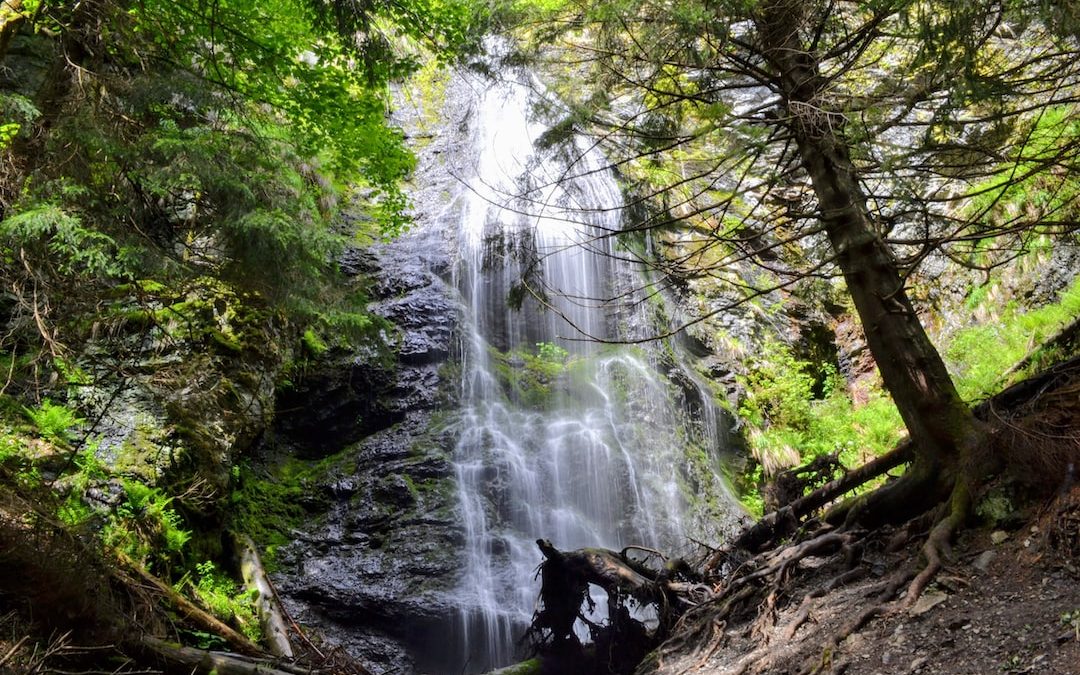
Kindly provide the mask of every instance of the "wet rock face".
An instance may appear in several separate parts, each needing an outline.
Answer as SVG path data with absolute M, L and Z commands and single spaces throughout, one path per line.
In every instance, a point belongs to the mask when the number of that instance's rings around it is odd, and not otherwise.
M 458 310 L 449 287 L 440 276 L 450 265 L 437 229 L 418 230 L 369 252 L 348 252 L 343 262 L 346 269 L 371 280 L 369 310 L 388 320 L 398 330 L 385 332 L 388 350 L 354 354 L 335 354 L 288 394 L 280 396 L 279 432 L 300 457 L 331 457 L 332 467 L 318 480 L 316 501 L 328 507 L 278 553 L 276 582 L 288 608 L 301 623 L 317 626 L 327 638 L 361 659 L 374 672 L 413 673 L 430 635 L 449 623 L 456 612 L 452 595 L 458 584 L 463 550 L 454 470 L 450 462 L 455 436 L 441 408 L 456 385 L 444 376 Z
M 340 262 L 347 273 L 374 278 L 372 289 L 375 298 L 367 310 L 388 320 L 398 330 L 383 332 L 384 343 L 356 353 L 339 350 L 322 359 L 318 368 L 305 374 L 291 389 L 278 393 L 279 429 L 310 454 L 321 456 L 402 421 L 410 410 L 433 408 L 440 383 L 438 369 L 449 358 L 456 308 L 445 283 L 437 274 L 449 266 L 449 257 L 431 233 L 418 232 L 370 251 L 349 250 Z
M 288 391 L 278 391 L 276 407 L 278 411 L 277 428 L 284 434 L 294 440 L 304 456 L 319 457 L 333 452 L 343 444 L 355 441 L 367 434 L 387 427 L 402 419 L 387 403 L 388 394 L 396 385 L 392 364 L 385 360 L 379 350 L 372 349 L 362 353 L 343 353 L 337 350 L 323 361 L 318 370 L 308 373 Z
M 394 326 L 385 333 L 387 351 L 367 354 L 339 354 L 319 372 L 310 374 L 300 390 L 279 399 L 279 432 L 302 455 L 331 457 L 332 467 L 317 484 L 315 502 L 327 505 L 324 513 L 314 515 L 292 544 L 278 550 L 276 581 L 286 606 L 299 622 L 318 627 L 329 640 L 359 657 L 373 673 L 438 672 L 439 648 L 449 648 L 451 627 L 459 611 L 453 597 L 459 589 L 465 551 L 456 478 L 451 460 L 457 432 L 451 422 L 458 379 L 454 376 L 455 328 L 461 309 L 451 283 L 460 184 L 444 160 L 466 131 L 459 123 L 468 116 L 465 100 L 447 100 L 438 131 L 430 134 L 412 183 L 413 225 L 406 234 L 380 246 L 346 250 L 338 260 L 342 271 L 361 282 L 372 301 L 368 308 Z
M 195 287 L 184 296 L 189 318 L 179 331 L 163 320 L 148 325 L 133 319 L 118 332 L 88 339 L 79 358 L 79 367 L 92 374 L 92 384 L 76 388 L 70 398 L 92 424 L 87 433 L 96 439 L 95 454 L 115 473 L 152 485 L 200 484 L 206 488 L 200 515 L 215 521 L 223 516 L 233 463 L 258 440 L 273 418 L 275 381 L 281 357 L 274 345 L 281 342 L 279 328 L 270 322 L 250 321 L 263 310 L 224 287 Z M 177 298 L 170 296 L 170 300 L 121 298 L 112 312 L 125 311 L 137 317 L 147 304 L 158 311 Z M 208 337 L 210 325 L 219 341 Z M 229 311 L 212 312 L 216 305 Z
M 293 614 L 303 623 L 318 625 L 329 638 L 345 646 L 375 672 L 411 672 L 414 664 L 408 652 L 421 648 L 423 635 L 455 612 L 451 596 L 457 582 L 462 535 L 457 524 L 457 500 L 449 457 L 454 442 L 427 411 L 412 411 L 404 421 L 345 450 L 355 461 L 355 469 L 331 473 L 319 485 L 331 507 L 318 525 L 298 534 L 298 539 L 279 553 L 279 589 Z

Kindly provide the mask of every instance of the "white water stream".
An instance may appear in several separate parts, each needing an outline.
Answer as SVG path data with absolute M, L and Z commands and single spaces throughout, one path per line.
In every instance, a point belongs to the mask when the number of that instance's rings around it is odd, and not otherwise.
M 642 278 L 630 263 L 613 258 L 614 238 L 596 236 L 622 227 L 623 203 L 618 183 L 601 155 L 582 137 L 557 153 L 541 153 L 533 146 L 546 127 L 531 118 L 531 87 L 506 82 L 484 89 L 470 121 L 474 146 L 462 150 L 471 159 L 459 234 L 460 259 L 455 275 L 467 309 L 461 330 L 461 405 L 455 461 L 466 540 L 466 577 L 459 593 L 461 613 L 457 636 L 465 662 L 452 667 L 476 673 L 512 662 L 521 655 L 517 642 L 532 616 L 539 586 L 533 575 L 541 558 L 534 540 L 544 537 L 563 550 L 595 545 L 618 550 L 630 543 L 676 551 L 685 541 L 688 499 L 686 447 L 693 436 L 713 457 L 717 453 L 714 409 L 699 410 L 697 432 L 686 427 L 688 415 L 673 385 L 658 370 L 660 343 L 636 349 L 580 340 L 584 334 L 607 339 L 630 338 L 631 326 L 647 326 L 648 303 L 618 310 L 597 301 L 618 296 Z M 518 311 L 508 306 L 507 295 L 533 260 L 540 260 L 535 285 L 542 279 L 554 312 L 528 296 Z

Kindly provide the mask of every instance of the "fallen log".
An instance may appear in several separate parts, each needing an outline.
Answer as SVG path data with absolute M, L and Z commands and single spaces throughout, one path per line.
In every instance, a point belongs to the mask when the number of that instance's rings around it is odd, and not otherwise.
M 219 675 L 299 675 L 309 671 L 282 665 L 265 659 L 260 659 L 224 652 L 215 652 L 183 646 L 150 636 L 143 636 L 140 640 L 140 644 L 168 662 Z
M 913 446 L 909 440 L 903 440 L 896 448 L 826 484 L 780 509 L 766 514 L 756 523 L 744 531 L 734 542 L 734 546 L 753 553 L 758 552 L 795 531 L 802 519 L 841 495 L 865 483 L 910 460 L 913 455 Z
M 240 551 L 241 572 L 246 588 L 255 593 L 256 610 L 264 638 L 271 654 L 278 657 L 293 658 L 293 649 L 289 637 L 284 615 L 278 602 L 276 594 L 263 566 L 254 543 L 248 535 L 238 535 L 235 540 Z
M 200 628 L 220 637 L 234 650 L 245 655 L 257 657 L 262 656 L 266 653 L 243 635 L 207 612 L 199 608 L 170 585 L 154 576 L 139 564 L 118 553 L 117 557 L 124 566 L 141 580 L 162 595 L 187 619 Z M 122 571 L 116 570 L 113 574 L 122 575 Z

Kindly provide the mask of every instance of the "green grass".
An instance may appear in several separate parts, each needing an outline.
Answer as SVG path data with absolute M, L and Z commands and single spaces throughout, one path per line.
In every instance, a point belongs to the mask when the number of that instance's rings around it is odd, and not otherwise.
M 1023 374 L 1019 372 L 1010 378 L 1007 374 L 1010 369 L 1068 324 L 1080 317 L 1080 278 L 1059 296 L 1058 302 L 1034 310 L 1022 311 L 1011 303 L 1002 308 L 993 322 L 963 329 L 954 334 L 947 344 L 944 355 L 960 394 L 965 400 L 972 401 L 983 399 L 999 391 Z M 977 289 L 972 292 L 972 297 L 986 297 Z
M 741 500 L 751 513 L 760 515 L 762 507 L 760 495 L 756 492 L 768 476 L 784 469 L 804 464 L 821 455 L 835 453 L 846 467 L 857 466 L 892 449 L 902 436 L 904 427 L 898 411 L 889 396 L 879 388 L 871 389 L 865 401 L 857 404 L 852 400 L 841 377 L 829 366 L 820 367 L 795 357 L 789 347 L 777 342 L 767 342 L 750 363 L 750 372 L 740 380 L 747 393 L 739 408 L 739 414 L 747 423 L 747 441 L 755 461 L 744 475 L 733 481 L 743 488 Z M 815 397 L 815 388 L 823 393 Z

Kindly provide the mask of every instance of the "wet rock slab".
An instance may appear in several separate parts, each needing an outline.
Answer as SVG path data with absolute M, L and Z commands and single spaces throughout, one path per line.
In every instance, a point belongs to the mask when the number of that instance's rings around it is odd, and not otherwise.
M 290 411 L 279 420 L 278 432 L 303 458 L 333 457 L 332 466 L 316 484 L 317 502 L 327 506 L 278 553 L 279 572 L 274 576 L 286 606 L 299 622 L 317 627 L 331 641 L 361 659 L 372 672 L 412 673 L 430 635 L 450 623 L 457 610 L 453 600 L 462 567 L 463 538 L 451 455 L 455 440 L 443 408 L 456 384 L 442 374 L 451 352 L 458 309 L 454 295 L 441 275 L 450 264 L 437 229 L 422 229 L 368 251 L 345 252 L 345 270 L 370 277 L 371 311 L 395 326 L 386 336 L 392 358 L 383 353 L 334 354 L 278 402 L 281 409 Z

